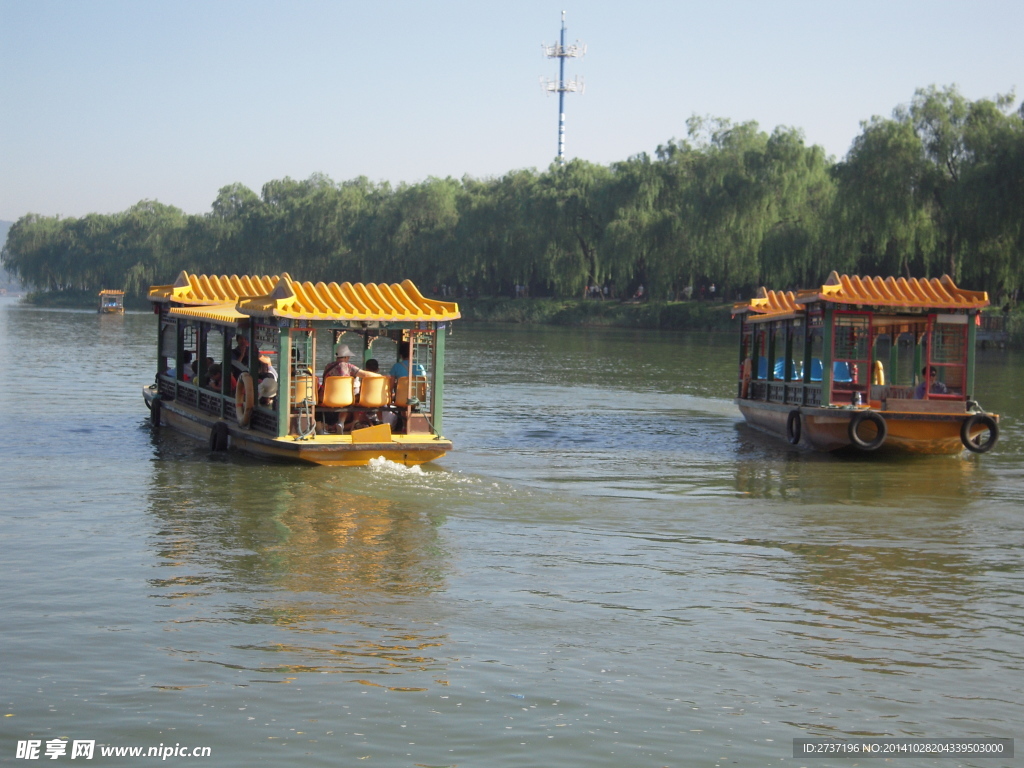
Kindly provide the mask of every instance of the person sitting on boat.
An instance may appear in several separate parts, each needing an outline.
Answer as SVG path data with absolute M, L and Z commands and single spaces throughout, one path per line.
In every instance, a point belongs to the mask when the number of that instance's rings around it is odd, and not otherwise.
M 236 335 L 236 345 L 232 352 L 232 365 L 243 369 L 247 369 L 249 364 L 249 343 L 247 338 L 244 334 L 240 333 Z
M 409 349 L 407 345 L 399 344 L 399 359 L 391 368 L 389 374 L 396 382 L 398 378 L 409 376 Z M 416 362 L 413 366 L 413 375 L 418 376 L 425 376 L 426 372 L 423 366 Z
M 258 358 L 259 367 L 258 380 L 258 394 L 260 405 L 271 406 L 278 391 L 278 373 L 273 366 L 270 357 L 266 355 L 260 355 Z
M 186 382 L 191 382 L 194 378 L 194 373 L 192 363 L 192 352 L 186 350 L 183 354 L 183 380 Z
M 217 392 L 222 392 L 222 367 L 218 364 L 215 363 L 208 368 L 208 381 L 206 385 L 207 388 Z
M 948 390 L 945 384 L 937 379 L 937 369 L 933 366 L 926 366 L 921 370 L 922 378 L 916 388 L 914 395 L 915 399 L 924 399 L 926 391 L 932 394 L 946 394 Z
M 340 345 L 337 349 L 335 355 L 335 361 L 326 367 L 323 374 L 324 380 L 329 376 L 348 376 L 359 377 L 367 375 L 368 372 L 351 363 L 352 352 L 347 345 Z
M 198 377 L 197 381 L 200 386 L 205 388 L 209 386 L 210 372 L 215 363 L 212 357 L 207 356 L 205 359 L 205 364 L 203 367 L 204 373 Z
M 323 376 L 324 384 L 329 376 L 350 376 L 355 378 L 378 375 L 365 370 L 350 362 L 352 353 L 347 345 L 341 344 L 336 351 L 336 359 L 324 369 Z M 324 413 L 324 423 L 328 432 L 336 432 L 339 424 L 339 413 L 329 411 Z M 343 430 L 345 421 L 341 422 Z

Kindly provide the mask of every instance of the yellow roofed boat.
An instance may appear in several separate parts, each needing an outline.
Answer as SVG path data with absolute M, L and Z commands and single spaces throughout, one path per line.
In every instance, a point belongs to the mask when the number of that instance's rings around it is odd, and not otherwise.
M 157 380 L 142 389 L 154 425 L 167 425 L 208 442 L 211 451 L 236 448 L 258 456 L 288 458 L 326 465 L 364 465 L 379 456 L 409 466 L 442 457 L 453 445 L 442 435 L 445 338 L 452 321 L 460 317 L 457 304 L 425 298 L 411 281 L 394 284 L 298 282 L 285 273 L 278 276 L 209 276 L 181 273 L 173 284 L 150 287 L 148 295 L 158 319 Z M 390 368 L 374 372 L 372 360 Z
M 111 289 L 105 289 L 100 291 L 98 295 L 99 301 L 98 312 L 104 314 L 124 314 L 124 309 L 123 301 L 124 297 L 124 291 Z
M 998 415 L 986 412 L 976 399 L 974 369 L 977 326 L 981 310 L 989 304 L 987 293 L 959 289 L 951 278 L 919 279 L 842 276 L 833 271 L 823 286 L 789 293 L 762 289 L 751 300 L 733 305 L 733 315 L 742 317 L 736 404 L 749 424 L 787 439 L 790 443 L 828 452 L 848 448 L 924 454 L 954 454 L 966 449 L 980 454 L 991 449 L 999 438 Z

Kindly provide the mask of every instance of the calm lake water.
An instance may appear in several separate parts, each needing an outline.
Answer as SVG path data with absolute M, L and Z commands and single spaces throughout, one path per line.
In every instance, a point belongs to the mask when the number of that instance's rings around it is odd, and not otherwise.
M 425 468 L 320 468 L 217 454 L 171 431 L 152 432 L 139 388 L 153 379 L 155 326 L 153 315 L 39 310 L 0 299 L 0 577 L 0 763 L 14 763 L 18 740 L 95 740 L 97 765 L 141 762 L 99 757 L 99 745 L 211 747 L 213 757 L 193 762 L 222 766 L 681 766 L 858 765 L 864 760 L 795 760 L 792 739 L 842 736 L 1013 737 L 1024 750 L 1024 355 L 997 350 L 980 354 L 977 395 L 986 408 L 1003 414 L 1002 439 L 992 454 L 885 461 L 810 455 L 746 428 L 730 399 L 736 362 L 732 336 L 457 324 L 449 345 L 445 430 L 457 451 Z M 1014 760 L 898 760 L 898 765 L 1009 765 Z

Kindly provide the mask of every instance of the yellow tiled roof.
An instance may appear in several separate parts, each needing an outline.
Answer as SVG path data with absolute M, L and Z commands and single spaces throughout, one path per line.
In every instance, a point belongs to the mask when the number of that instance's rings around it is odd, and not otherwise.
M 192 275 L 182 271 L 173 285 L 151 287 L 147 295 L 151 302 L 176 304 L 172 314 L 232 322 L 245 317 L 277 317 L 301 320 L 343 320 L 437 322 L 457 319 L 461 316 L 456 303 L 425 298 L 410 280 L 397 284 L 375 283 L 315 283 L 294 281 L 287 273 L 270 277 Z M 208 314 L 186 313 L 183 307 L 207 307 Z
M 840 304 L 947 309 L 979 309 L 989 305 L 988 294 L 982 291 L 969 291 L 958 288 L 948 275 L 932 279 L 866 277 L 839 275 L 833 271 L 824 285 L 817 289 L 802 293 L 797 302 L 804 304 L 814 301 L 823 301 Z
M 125 292 L 121 290 L 109 289 L 102 289 L 98 295 L 101 296 L 107 295 L 110 296 L 123 296 Z
M 277 276 L 223 276 L 191 275 L 182 270 L 174 284 L 162 286 L 152 286 L 148 293 L 149 300 L 154 302 L 190 305 L 206 305 L 237 301 L 242 298 L 268 294 L 281 278 Z
M 753 298 L 748 301 L 734 304 L 732 314 L 750 314 L 745 322 L 760 322 L 781 319 L 798 315 L 804 313 L 804 308 L 795 302 L 798 295 L 791 291 L 770 291 L 762 287 Z
M 249 316 L 271 316 L 303 320 L 423 321 L 433 322 L 457 319 L 461 316 L 456 303 L 425 299 L 411 281 L 405 280 L 401 284 L 371 283 L 317 283 L 293 281 L 286 273 L 273 290 L 266 295 L 239 301 L 239 309 Z

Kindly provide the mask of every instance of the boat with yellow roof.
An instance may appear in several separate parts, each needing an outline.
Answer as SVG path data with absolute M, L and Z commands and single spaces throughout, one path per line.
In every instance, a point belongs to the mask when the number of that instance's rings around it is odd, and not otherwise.
M 102 314 L 124 314 L 124 291 L 113 289 L 102 289 L 98 295 L 98 312 Z
M 154 425 L 166 425 L 208 442 L 211 450 L 239 449 L 258 456 L 294 459 L 324 465 L 364 465 L 379 457 L 410 466 L 438 459 L 453 447 L 442 435 L 445 340 L 452 321 L 460 317 L 457 304 L 425 298 L 411 281 L 394 284 L 298 282 L 285 273 L 278 276 L 207 276 L 181 272 L 174 284 L 151 286 L 148 296 L 158 320 L 156 381 L 142 389 Z M 317 376 L 318 360 L 346 362 L 351 353 L 353 366 L 327 366 L 324 380 Z M 378 356 L 399 375 L 391 376 L 371 370 Z
M 789 443 L 828 452 L 848 448 L 922 454 L 957 454 L 965 449 L 982 454 L 995 446 L 999 436 L 998 415 L 984 411 L 975 397 L 976 330 L 981 310 L 990 303 L 986 293 L 959 289 L 951 278 L 919 279 L 846 276 L 832 272 L 823 286 L 791 292 L 760 290 L 752 300 L 733 305 L 733 315 L 741 317 L 739 363 L 736 403 L 748 424 L 787 439 Z

